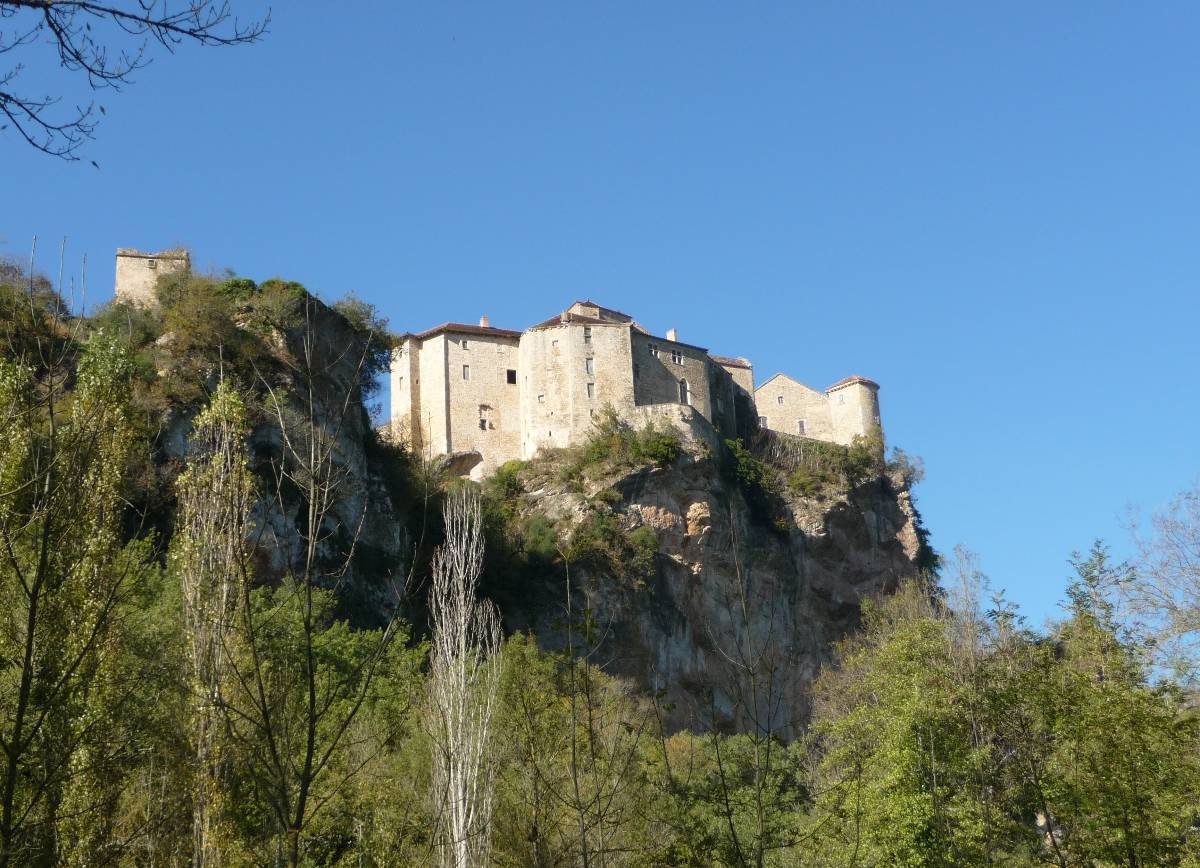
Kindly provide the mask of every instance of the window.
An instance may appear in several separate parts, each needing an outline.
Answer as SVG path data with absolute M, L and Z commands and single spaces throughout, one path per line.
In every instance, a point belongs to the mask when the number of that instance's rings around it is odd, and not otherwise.
M 543 394 L 539 394 L 537 398 L 538 403 L 544 403 L 545 401 L 545 395 Z
M 718 394 L 714 400 L 715 410 L 718 414 L 723 412 L 723 402 L 722 398 Z
M 838 398 L 838 402 L 839 404 L 843 404 L 845 403 L 844 398 L 844 394 L 840 393 L 839 392 Z
M 592 327 L 585 326 L 583 330 L 583 338 L 585 345 L 590 345 L 592 342 Z
M 760 428 L 768 428 L 768 422 L 767 417 L 763 416 L 759 416 L 758 421 Z
M 681 351 L 677 350 L 672 350 L 672 362 L 678 365 L 683 365 L 683 356 Z
M 517 374 L 516 370 L 512 369 L 507 369 L 506 374 L 506 380 L 507 384 L 515 385 L 517 382 Z
M 479 429 L 485 431 L 493 427 L 491 423 L 491 407 L 488 405 L 479 405 Z
M 690 391 L 688 383 L 685 379 L 680 379 L 678 384 L 679 390 L 679 401 L 681 404 L 690 405 Z
M 777 402 L 780 406 L 784 404 L 784 397 L 782 394 L 777 397 Z
M 464 350 L 469 350 L 469 343 L 468 339 L 461 339 L 461 348 Z
M 559 344 L 559 340 L 555 339 L 553 340 L 552 341 L 552 346 L 553 348 L 557 348 Z
M 463 380 L 470 380 L 470 365 L 462 365 L 462 376 Z
M 805 435 L 806 431 L 806 421 L 802 419 L 797 421 L 797 435 Z
M 147 259 L 147 267 L 151 269 L 156 269 L 157 265 L 156 260 L 152 259 Z
M 397 378 L 397 386 L 398 390 L 402 390 L 404 386 L 404 378 L 401 376 Z
M 659 356 L 659 347 L 654 344 L 649 344 L 648 349 L 651 356 L 658 358 Z
M 590 399 L 595 397 L 595 384 L 590 382 L 586 384 L 586 389 L 587 397 Z
M 585 358 L 585 373 L 590 376 L 594 374 L 594 359 L 590 357 Z

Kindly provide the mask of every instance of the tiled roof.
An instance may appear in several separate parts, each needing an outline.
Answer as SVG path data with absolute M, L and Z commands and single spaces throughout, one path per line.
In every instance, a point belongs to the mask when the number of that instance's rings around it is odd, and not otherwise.
M 826 389 L 827 393 L 852 384 L 860 383 L 875 389 L 879 389 L 879 384 L 869 379 L 857 375 L 853 375 L 837 382 Z
M 411 336 L 419 340 L 423 340 L 444 332 L 466 334 L 489 337 L 497 337 L 520 338 L 521 332 L 511 330 L 478 325 L 447 322 Z
M 619 318 L 623 318 L 629 321 L 633 321 L 633 317 L 625 313 L 599 304 L 589 299 L 581 301 L 577 300 L 573 304 L 585 305 L 598 308 L 602 313 L 606 313 Z
M 557 315 L 549 319 L 530 327 L 531 330 L 552 327 L 563 324 L 564 322 L 579 323 L 590 325 L 628 325 L 628 323 L 610 321 L 568 312 L 564 312 L 564 314 Z
M 710 354 L 711 359 L 720 365 L 727 367 L 734 367 L 739 368 L 752 369 L 752 364 L 745 358 L 726 357 L 717 355 Z

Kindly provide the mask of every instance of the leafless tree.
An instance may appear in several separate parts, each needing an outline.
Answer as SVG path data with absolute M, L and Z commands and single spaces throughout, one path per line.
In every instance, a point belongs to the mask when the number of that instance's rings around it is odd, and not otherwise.
M 262 17 L 241 23 L 233 14 L 229 0 L 110 0 L 101 3 L 88 0 L 0 0 L 0 53 L 12 57 L 11 65 L 0 73 L 0 111 L 7 121 L 0 129 L 10 127 L 31 146 L 50 155 L 75 160 L 82 145 L 92 139 L 97 123 L 95 103 L 80 104 L 60 114 L 56 110 L 62 98 L 19 90 L 20 80 L 28 68 L 21 56 L 48 45 L 57 53 L 58 66 L 82 78 L 90 90 L 118 89 L 132 82 L 132 75 L 150 61 L 148 50 L 155 45 L 173 53 L 180 44 L 191 43 L 207 46 L 229 46 L 255 42 L 267 31 L 269 11 Z
M 478 579 L 483 565 L 484 544 L 478 495 L 464 488 L 448 496 L 444 509 L 445 541 L 434 556 L 429 602 L 432 642 L 428 727 L 434 746 L 434 797 L 442 813 L 442 864 L 456 868 L 487 865 L 490 843 L 494 762 L 490 752 L 491 731 L 501 671 L 498 654 L 502 639 L 499 614 L 492 602 L 477 598 Z
M 1148 528 L 1136 520 L 1130 523 L 1139 554 L 1132 573 L 1121 587 L 1126 605 L 1158 639 L 1164 650 L 1175 653 L 1185 659 L 1194 659 L 1200 637 L 1200 483 L 1176 496 L 1169 505 L 1151 516 Z

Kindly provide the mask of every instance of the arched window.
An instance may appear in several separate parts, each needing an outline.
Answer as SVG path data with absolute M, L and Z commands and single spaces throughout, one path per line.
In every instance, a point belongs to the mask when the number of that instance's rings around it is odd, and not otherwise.
M 686 379 L 680 379 L 678 384 L 679 390 L 679 400 L 681 404 L 690 405 L 690 391 L 688 383 Z

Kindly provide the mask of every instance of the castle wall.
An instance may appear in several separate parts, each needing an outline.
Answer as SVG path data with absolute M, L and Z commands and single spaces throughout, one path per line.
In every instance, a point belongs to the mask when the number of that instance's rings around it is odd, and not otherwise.
M 830 439 L 843 444 L 850 444 L 855 436 L 865 436 L 876 428 L 881 427 L 877 389 L 863 382 L 852 383 L 829 390 L 829 397 L 833 430 Z
M 157 306 L 156 291 L 157 280 L 160 275 L 189 271 L 191 262 L 186 251 L 165 251 L 158 253 L 146 253 L 130 248 L 121 248 L 117 250 L 114 294 L 117 301 L 145 307 Z
M 709 358 L 705 350 L 636 332 L 631 332 L 631 342 L 633 355 L 635 403 L 640 406 L 656 404 L 681 403 L 679 382 L 682 378 L 688 382 L 689 403 L 707 419 L 713 420 L 710 390 Z M 679 353 L 677 362 L 673 357 L 673 352 Z M 650 350 L 657 348 L 657 355 Z
M 448 386 L 449 452 L 478 451 L 484 460 L 472 469 L 471 476 L 477 479 L 490 473 L 501 464 L 519 457 L 521 445 L 521 421 L 518 383 L 507 383 L 508 371 L 518 372 L 518 338 L 505 336 L 484 336 L 451 332 L 444 335 L 446 354 L 445 368 Z M 470 375 L 464 376 L 464 367 Z
M 413 450 L 420 453 L 424 447 L 427 435 L 422 424 L 420 374 L 420 342 L 408 337 L 393 353 L 390 375 L 392 421 L 401 428 L 397 433 L 404 437 Z
M 789 377 L 780 375 L 773 378 L 758 388 L 755 393 L 755 406 L 762 426 L 785 434 L 800 435 L 823 440 L 837 440 L 829 397 L 824 393 L 813 389 Z M 800 419 L 804 421 L 804 432 L 800 431 L 798 423 Z
M 420 381 L 418 385 L 420 390 L 419 407 L 423 449 L 426 457 L 444 454 L 450 450 L 449 435 L 449 397 L 447 385 L 446 334 L 437 334 L 420 343 L 419 360 Z
M 596 324 L 565 323 L 558 325 L 533 329 L 522 334 L 517 368 L 521 379 L 521 414 L 523 434 L 520 452 L 522 458 L 532 458 L 540 448 L 560 448 L 581 442 L 589 437 L 595 413 L 609 404 L 620 414 L 627 414 L 634 406 L 634 389 L 628 327 L 623 324 Z

